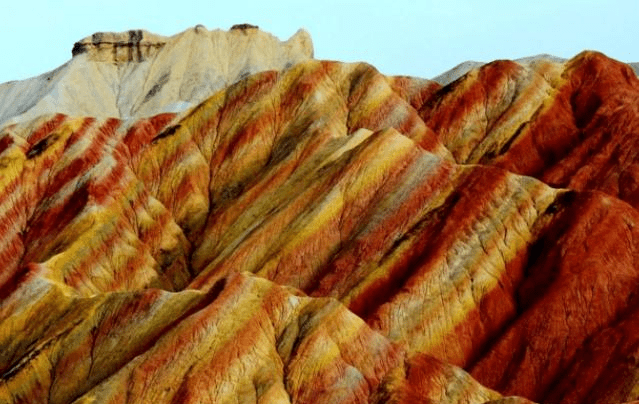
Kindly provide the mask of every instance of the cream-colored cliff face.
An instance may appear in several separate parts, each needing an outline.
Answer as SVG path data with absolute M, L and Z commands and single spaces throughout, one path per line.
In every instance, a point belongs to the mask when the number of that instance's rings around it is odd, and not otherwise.
M 0 84 L 0 125 L 27 121 L 43 114 L 54 113 L 100 117 L 115 117 L 123 119 L 146 117 L 161 112 L 178 112 L 198 104 L 216 91 L 254 73 L 269 70 L 281 70 L 313 57 L 313 46 L 309 33 L 301 29 L 285 42 L 255 27 L 245 24 L 232 27 L 229 31 L 207 29 L 200 25 L 170 37 L 165 37 L 138 30 L 121 33 L 96 33 L 76 43 L 73 48 L 73 59 L 57 69 L 31 79 Z

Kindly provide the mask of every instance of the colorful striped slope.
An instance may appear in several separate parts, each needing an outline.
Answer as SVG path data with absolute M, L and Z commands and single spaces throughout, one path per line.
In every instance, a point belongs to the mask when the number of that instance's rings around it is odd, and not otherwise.
M 384 77 L 369 65 L 307 60 L 285 69 L 257 73 L 221 90 L 185 113 L 165 113 L 134 121 L 50 114 L 0 130 L 0 403 L 498 403 L 621 403 L 639 399 L 639 222 L 636 162 L 639 149 L 639 80 L 627 66 L 590 51 L 564 64 L 540 60 L 525 66 L 505 60 L 486 64 L 444 87 L 431 81 L 405 77 Z

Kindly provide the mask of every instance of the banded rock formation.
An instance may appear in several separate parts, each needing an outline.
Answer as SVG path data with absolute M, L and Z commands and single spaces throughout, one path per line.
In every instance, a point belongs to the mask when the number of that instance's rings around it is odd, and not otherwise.
M 523 402 L 573 403 L 624 402 L 639 399 L 637 291 L 639 287 L 639 220 L 634 179 L 639 81 L 628 66 L 588 51 L 563 64 L 545 60 L 528 64 L 500 61 L 479 67 L 447 86 L 410 77 L 383 77 L 371 65 L 305 60 L 285 69 L 256 73 L 216 92 L 191 109 L 130 120 L 50 114 L 6 125 L 0 133 L 0 403 L 198 403 L 448 403 Z M 74 56 L 100 59 L 114 54 L 125 69 L 164 51 L 149 34 L 128 34 L 140 48 L 124 46 L 118 34 L 81 41 Z
M 440 74 L 432 79 L 434 81 L 442 85 L 446 85 L 449 84 L 463 76 L 470 71 L 487 64 L 483 62 L 471 61 L 467 61 L 461 63 L 453 68 Z M 538 55 L 515 59 L 514 61 L 525 66 L 542 62 L 547 62 L 562 63 L 566 62 L 566 59 L 547 54 Z M 636 75 L 639 75 L 639 63 L 629 63 L 629 66 L 632 68 Z

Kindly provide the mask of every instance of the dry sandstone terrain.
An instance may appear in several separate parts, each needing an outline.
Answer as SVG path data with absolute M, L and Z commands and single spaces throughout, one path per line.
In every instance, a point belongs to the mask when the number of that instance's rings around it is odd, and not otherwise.
M 95 34 L 74 44 L 70 62 L 37 78 L 0 84 L 0 403 L 397 403 L 539 403 L 562 404 L 623 403 L 639 399 L 639 81 L 632 67 L 590 50 L 567 60 L 547 57 L 464 64 L 434 80 L 382 75 L 370 64 L 315 60 L 310 36 L 302 30 L 284 42 L 248 24 L 225 31 L 197 27 L 168 38 L 141 31 Z

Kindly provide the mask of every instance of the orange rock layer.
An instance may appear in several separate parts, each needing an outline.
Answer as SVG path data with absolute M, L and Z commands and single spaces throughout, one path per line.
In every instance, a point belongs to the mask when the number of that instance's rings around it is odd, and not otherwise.
M 0 402 L 15 403 L 218 403 L 481 403 L 491 401 L 568 403 L 623 402 L 639 399 L 638 334 L 639 234 L 634 165 L 639 124 L 639 81 L 628 67 L 596 53 L 584 53 L 563 65 L 542 61 L 527 68 L 507 60 L 485 65 L 443 88 L 434 82 L 404 77 L 384 77 L 369 65 L 308 61 L 281 72 L 255 74 L 217 93 L 186 114 L 161 114 L 129 125 L 116 119 L 72 118 L 60 114 L 2 129 L 0 142 Z

